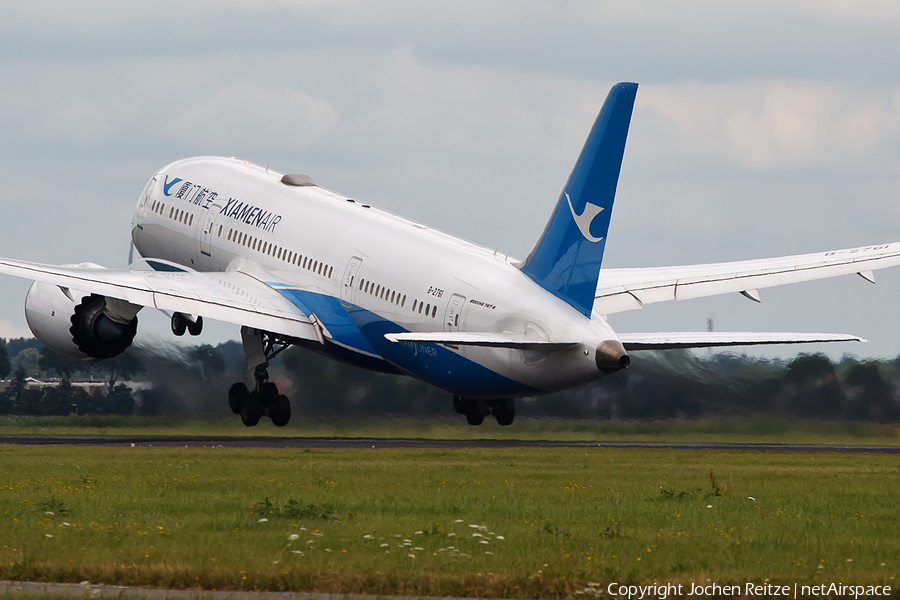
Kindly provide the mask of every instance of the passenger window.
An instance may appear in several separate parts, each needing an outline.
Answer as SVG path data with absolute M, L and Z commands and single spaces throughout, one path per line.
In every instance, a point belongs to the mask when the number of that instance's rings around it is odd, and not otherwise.
M 359 283 L 359 290 L 362 290 L 364 286 L 365 282 L 364 278 L 363 280 L 362 278 Z
M 329 267 L 328 278 L 330 279 L 332 277 L 333 271 L 333 267 Z
M 436 318 L 437 305 L 436 307 L 436 304 L 433 308 L 432 313 L 432 318 Z
M 223 229 L 223 225 L 220 225 L 219 229 L 218 230 L 218 237 L 221 237 L 222 235 Z
M 394 303 L 395 299 L 395 293 L 393 290 L 391 293 L 391 297 L 390 302 L 393 303 Z
M 417 311 L 416 310 L 417 305 L 417 301 L 415 298 L 412 307 L 413 312 Z
M 429 314 L 431 305 L 430 304 L 430 303 L 426 305 L 425 314 L 427 316 Z
M 423 310 L 423 306 L 420 302 L 419 307 L 418 311 L 420 315 L 421 314 Z
M 401 306 L 402 307 L 400 308 L 405 307 L 406 297 L 406 295 L 403 295 Z

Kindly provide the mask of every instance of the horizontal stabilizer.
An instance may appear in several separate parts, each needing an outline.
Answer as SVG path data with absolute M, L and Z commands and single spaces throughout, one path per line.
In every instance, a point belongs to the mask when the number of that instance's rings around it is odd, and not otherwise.
M 433 332 L 429 333 L 403 333 L 385 334 L 385 338 L 392 342 L 405 343 L 433 343 L 458 346 L 473 346 L 530 350 L 540 350 L 550 352 L 566 348 L 577 344 L 579 342 L 556 342 L 527 339 L 523 336 L 518 336 L 514 334 L 498 333 L 441 332 L 440 332 Z
M 661 333 L 618 333 L 619 339 L 627 351 L 642 350 L 657 350 L 683 348 L 699 348 L 762 345 L 834 342 L 863 342 L 868 341 L 860 337 L 844 334 L 773 332 L 665 332 Z

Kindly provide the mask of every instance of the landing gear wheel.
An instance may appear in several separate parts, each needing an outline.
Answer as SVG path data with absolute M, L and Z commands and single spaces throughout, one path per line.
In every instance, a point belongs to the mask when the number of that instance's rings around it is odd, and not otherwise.
M 171 329 L 174 335 L 179 337 L 183 336 L 186 331 L 188 326 L 188 322 L 186 318 L 180 313 L 173 313 L 171 320 Z
M 459 396 L 453 396 L 453 407 L 455 411 L 459 414 L 465 414 L 467 401 Z
M 248 427 L 252 427 L 258 424 L 262 412 L 258 393 L 251 393 L 245 400 L 241 412 L 241 418 L 244 425 Z
M 276 406 L 279 394 L 277 387 L 274 383 L 267 381 L 260 386 L 261 403 L 265 406 Z
M 492 401 L 492 412 L 498 424 L 502 426 L 507 426 L 512 424 L 515 416 L 515 402 L 511 397 Z
M 478 426 L 482 424 L 485 417 L 488 413 L 485 401 L 480 399 L 467 399 L 467 403 L 465 415 L 468 425 Z
M 289 399 L 285 395 L 281 394 L 277 396 L 276 410 L 272 413 L 271 418 L 274 425 L 278 427 L 283 427 L 289 422 L 291 415 L 291 408 Z
M 229 406 L 234 414 L 241 414 L 245 403 L 250 394 L 246 385 L 242 382 L 239 382 L 232 385 L 229 391 Z
M 198 336 L 202 332 L 203 326 L 203 321 L 202 317 L 198 316 L 196 322 L 187 322 L 187 329 L 191 336 Z

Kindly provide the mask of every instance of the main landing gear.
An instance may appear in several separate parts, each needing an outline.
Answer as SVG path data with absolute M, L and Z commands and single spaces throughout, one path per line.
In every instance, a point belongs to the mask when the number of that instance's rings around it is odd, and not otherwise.
M 289 422 L 291 415 L 291 407 L 289 399 L 284 395 L 279 393 L 277 386 L 269 380 L 268 370 L 269 360 L 288 347 L 288 343 L 282 343 L 268 333 L 243 328 L 242 335 L 248 362 L 253 362 L 262 358 L 263 362 L 257 364 L 254 370 L 255 387 L 252 391 L 242 382 L 234 383 L 229 390 L 229 405 L 233 413 L 239 414 L 244 425 L 250 427 L 257 425 L 262 416 L 270 417 L 274 425 L 281 427 Z M 257 349 L 257 342 L 261 348 Z
M 172 314 L 171 321 L 171 329 L 174 335 L 179 336 L 183 336 L 187 330 L 191 336 L 198 336 L 202 332 L 203 324 L 203 318 L 199 316 L 193 318 L 177 312 Z
M 453 404 L 456 412 L 465 415 L 469 425 L 480 426 L 487 415 L 493 415 L 500 426 L 507 426 L 513 423 L 515 415 L 515 404 L 513 398 L 494 399 L 488 400 L 464 398 L 454 395 Z

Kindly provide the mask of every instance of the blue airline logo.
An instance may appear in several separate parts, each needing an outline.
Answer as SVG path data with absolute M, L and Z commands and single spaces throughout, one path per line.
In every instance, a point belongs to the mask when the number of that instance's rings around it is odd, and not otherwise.
M 571 212 L 574 220 L 579 230 L 586 239 L 591 242 L 600 242 L 604 237 L 595 237 L 591 235 L 590 230 L 591 223 L 598 214 L 604 210 L 604 208 L 591 203 L 586 203 L 582 214 L 578 215 L 575 211 L 568 193 L 564 192 Z
M 166 180 L 164 184 L 164 196 L 172 196 L 171 188 L 175 185 L 183 180 L 180 178 L 176 178 L 170 183 L 168 180 L 168 175 L 166 175 Z

